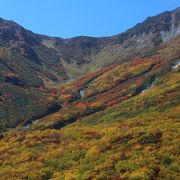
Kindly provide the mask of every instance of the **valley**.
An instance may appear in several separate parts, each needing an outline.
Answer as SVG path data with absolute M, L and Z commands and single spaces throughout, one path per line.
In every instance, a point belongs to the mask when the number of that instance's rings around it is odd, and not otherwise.
M 180 9 L 178 8 L 146 19 L 143 23 L 138 24 L 125 32 L 115 36 L 98 38 L 94 37 L 78 37 L 66 39 L 45 36 L 37 34 L 25 29 L 13 21 L 0 20 L 0 180 L 19 180 L 23 179 L 34 180 L 46 180 L 50 179 L 57 180 L 112 180 L 163 180 L 167 179 L 178 180 L 180 176 L 179 142 L 180 126 L 180 36 L 179 32 L 180 26 Z

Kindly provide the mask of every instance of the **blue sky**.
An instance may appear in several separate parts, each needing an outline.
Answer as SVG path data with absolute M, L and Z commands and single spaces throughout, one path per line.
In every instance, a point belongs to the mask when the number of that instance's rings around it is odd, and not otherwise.
M 180 0 L 0 0 L 0 17 L 6 19 L 15 21 L 26 28 L 31 30 L 36 33 L 44 34 L 52 36 L 67 38 L 71 37 L 84 35 L 89 36 L 109 36 L 117 34 L 124 31 L 147 18 L 148 16 L 152 16 L 165 11 L 180 7 Z

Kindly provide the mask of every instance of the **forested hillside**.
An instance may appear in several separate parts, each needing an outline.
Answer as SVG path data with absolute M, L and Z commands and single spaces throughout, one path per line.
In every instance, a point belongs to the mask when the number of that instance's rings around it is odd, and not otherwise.
M 102 38 L 80 37 L 69 39 L 54 38 L 36 34 L 25 29 L 13 22 L 0 19 L 0 180 L 19 180 L 23 179 L 34 180 L 44 180 L 48 179 L 61 180 L 98 180 L 122 180 L 176 180 L 180 179 L 179 139 L 180 129 L 180 40 L 179 30 L 180 26 L 180 12 L 179 8 L 171 12 L 166 12 L 154 17 L 150 17 L 145 21 L 124 33 L 112 37 Z

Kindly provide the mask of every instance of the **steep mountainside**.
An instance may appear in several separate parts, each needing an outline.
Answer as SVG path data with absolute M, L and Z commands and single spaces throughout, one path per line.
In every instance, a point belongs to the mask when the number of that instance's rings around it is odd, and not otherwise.
M 55 112 L 41 118 L 35 121 L 26 121 L 18 127 L 21 129 L 35 129 L 42 130 L 48 128 L 59 129 L 65 126 L 70 123 L 74 122 L 80 118 L 93 114 L 100 111 L 103 111 L 107 108 L 116 104 L 118 104 L 124 101 L 140 94 L 153 87 L 155 82 L 162 76 L 172 71 L 173 67 L 176 67 L 177 70 L 179 66 L 180 52 L 180 36 L 179 36 L 165 44 L 159 48 L 159 50 L 155 51 L 150 55 L 144 57 L 131 59 L 125 62 L 118 65 L 113 65 L 90 74 L 84 76 L 76 80 L 70 82 L 64 83 L 59 85 L 58 90 L 57 101 L 61 102 L 61 108 Z
M 14 22 L 0 19 L 0 104 L 0 129 L 3 130 L 7 127 L 14 127 L 20 123 L 26 121 L 31 121 L 56 111 L 61 108 L 61 100 L 58 99 L 59 93 L 59 84 L 78 77 L 86 73 L 94 72 L 110 65 L 120 63 L 127 60 L 131 60 L 135 57 L 150 56 L 160 48 L 160 46 L 177 36 L 180 32 L 180 10 L 179 8 L 171 12 L 166 12 L 154 17 L 150 17 L 142 23 L 137 25 L 124 33 L 111 37 L 103 38 L 83 37 L 79 37 L 68 39 L 54 38 L 41 35 L 35 34 L 25 29 Z
M 179 132 L 180 108 L 179 104 L 180 100 L 180 76 L 177 56 L 180 56 L 180 50 L 175 48 L 180 41 L 180 38 L 174 40 L 158 51 L 154 57 L 144 58 L 140 58 L 118 65 L 109 67 L 97 72 L 85 76 L 75 81 L 61 85 L 60 89 L 60 93 L 58 97 L 62 102 L 62 106 L 60 110 L 45 117 L 39 119 L 33 122 L 27 122 L 18 126 L 17 128 L 1 134 L 0 147 L 0 177 L 3 179 L 40 179 L 63 179 L 67 180 L 74 179 L 111 179 L 124 180 L 128 179 L 132 180 L 137 179 L 179 179 Z M 168 55 L 161 60 L 163 51 L 168 52 Z M 174 59 L 169 58 L 170 55 Z
M 170 12 L 166 12 L 154 17 L 149 18 L 144 22 L 125 32 L 116 36 L 104 38 L 79 37 L 66 40 L 39 35 L 26 30 L 13 22 L 0 19 L 0 180 L 18 180 L 22 179 L 35 180 L 46 180 L 50 179 L 57 180 L 122 180 L 180 180 L 179 138 L 180 130 L 180 37 L 180 8 Z

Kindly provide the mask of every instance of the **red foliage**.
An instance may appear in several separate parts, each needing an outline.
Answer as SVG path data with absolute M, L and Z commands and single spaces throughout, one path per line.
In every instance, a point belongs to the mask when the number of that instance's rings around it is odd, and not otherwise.
M 64 67 L 60 66 L 52 66 L 51 68 L 55 71 L 64 71 L 65 70 Z

